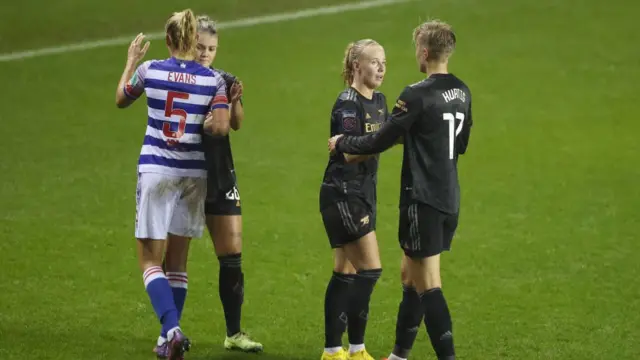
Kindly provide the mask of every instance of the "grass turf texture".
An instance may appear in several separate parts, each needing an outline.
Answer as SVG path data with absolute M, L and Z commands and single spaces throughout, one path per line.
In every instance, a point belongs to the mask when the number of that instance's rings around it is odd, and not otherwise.
M 636 107 L 639 70 L 635 16 L 640 10 L 638 2 L 565 1 L 452 0 L 428 1 L 224 31 L 216 65 L 241 77 L 245 84 L 246 124 L 232 139 L 244 214 L 244 268 L 247 286 L 242 326 L 266 346 L 262 359 L 313 359 L 319 357 L 323 343 L 322 305 L 325 287 L 331 273 L 331 255 L 318 212 L 318 189 L 326 162 L 329 111 L 341 87 L 341 57 L 348 41 L 371 37 L 385 45 L 389 68 L 383 88 L 391 105 L 403 86 L 421 79 L 415 64 L 410 32 L 419 21 L 433 16 L 453 23 L 460 41 L 450 69 L 468 83 L 473 93 L 475 124 L 468 153 L 460 161 L 463 202 L 458 236 L 443 260 L 444 289 L 452 312 L 459 359 L 640 359 L 640 293 L 637 286 L 640 273 L 637 206 L 640 202 Z M 133 236 L 136 163 L 146 123 L 144 99 L 125 112 L 113 105 L 114 90 L 126 58 L 126 45 L 0 64 L 3 150 L 0 154 L 0 263 L 0 356 L 4 359 L 65 359 L 150 358 L 158 327 L 137 267 Z M 176 2 L 156 1 L 152 5 L 116 0 L 98 3 L 26 1 L 3 4 L 0 13 L 0 51 L 7 52 L 161 29 Z M 400 252 L 396 236 L 401 148 L 382 155 L 379 179 L 378 235 L 385 271 L 373 294 L 366 346 L 375 357 L 386 356 L 393 346 L 396 313 L 401 294 L 399 279 Z M 217 261 L 207 236 L 193 242 L 189 266 L 190 289 L 182 326 L 195 342 L 188 359 L 254 359 L 254 355 L 230 354 L 223 351 L 224 322 L 217 291 Z M 225 20 L 339 2 L 335 1 L 226 1 L 192 1 L 188 6 Z M 431 358 L 432 351 L 422 326 L 412 358 Z M 153 41 L 147 58 L 167 57 L 163 41 Z

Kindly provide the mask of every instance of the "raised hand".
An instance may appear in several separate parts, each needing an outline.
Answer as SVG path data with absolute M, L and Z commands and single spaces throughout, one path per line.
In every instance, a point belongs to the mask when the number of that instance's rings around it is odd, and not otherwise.
M 143 59 L 151 43 L 148 40 L 141 48 L 141 45 L 145 37 L 144 33 L 139 33 L 136 37 L 131 43 L 128 52 L 128 61 L 132 64 L 136 64 Z
M 243 83 L 240 81 L 238 81 L 233 83 L 230 90 L 230 102 L 233 103 L 237 103 L 240 99 L 242 97 L 243 91 Z

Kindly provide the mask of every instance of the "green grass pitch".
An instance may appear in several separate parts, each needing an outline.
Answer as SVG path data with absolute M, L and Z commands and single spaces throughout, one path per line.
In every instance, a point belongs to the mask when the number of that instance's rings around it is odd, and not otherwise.
M 404 85 L 419 81 L 410 32 L 422 19 L 439 18 L 454 24 L 459 41 L 450 69 L 468 83 L 474 96 L 474 122 L 469 151 L 459 162 L 463 194 L 460 227 L 452 251 L 443 257 L 443 285 L 453 316 L 457 350 L 460 360 L 515 359 L 640 359 L 640 219 L 640 156 L 638 111 L 640 74 L 637 24 L 640 2 L 582 0 L 423 0 L 383 7 L 223 31 L 216 65 L 239 76 L 244 81 L 246 118 L 243 129 L 231 135 L 244 212 L 244 263 L 246 286 L 243 327 L 266 346 L 264 355 L 229 354 L 223 350 L 224 320 L 217 292 L 217 264 L 208 235 L 192 243 L 189 267 L 190 289 L 182 324 L 195 343 L 186 359 L 319 359 L 323 344 L 323 296 L 333 263 L 318 211 L 318 191 L 326 160 L 329 111 L 342 86 L 340 77 L 342 53 L 348 41 L 372 37 L 385 46 L 389 69 L 382 89 L 392 103 Z M 0 166 L 0 359 L 149 359 L 158 328 L 137 267 L 133 237 L 136 165 L 146 123 L 144 100 L 123 112 L 114 106 L 114 91 L 126 58 L 126 45 L 0 63 L 0 128 L 2 132 Z M 167 15 L 178 8 L 175 1 L 58 1 L 24 0 L 0 4 L 0 53 L 162 30 Z M 379 174 L 379 233 L 384 273 L 373 295 L 366 347 L 377 357 L 386 356 L 393 346 L 396 313 L 401 294 L 399 279 L 400 250 L 396 238 L 401 148 L 383 154 Z M 336 0 L 193 0 L 179 5 L 226 20 L 341 3 Z M 434 358 L 423 326 L 411 358 Z M 168 56 L 163 41 L 153 41 L 147 59 Z

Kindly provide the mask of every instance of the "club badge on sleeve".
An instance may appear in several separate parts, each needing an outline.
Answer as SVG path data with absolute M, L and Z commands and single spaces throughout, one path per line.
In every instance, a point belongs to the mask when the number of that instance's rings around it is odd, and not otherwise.
M 357 124 L 356 117 L 356 111 L 346 110 L 342 112 L 342 125 L 344 130 L 346 131 L 350 131 L 355 129 Z

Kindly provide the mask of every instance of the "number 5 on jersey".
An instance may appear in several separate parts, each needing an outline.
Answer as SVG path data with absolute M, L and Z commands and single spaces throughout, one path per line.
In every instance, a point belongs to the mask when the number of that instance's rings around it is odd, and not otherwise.
M 176 98 L 185 100 L 189 100 L 189 94 L 185 93 L 169 91 L 167 94 L 167 97 L 165 109 L 165 116 L 169 118 L 172 116 L 178 116 L 179 118 L 178 131 L 171 131 L 171 121 L 168 121 L 163 124 L 163 133 L 165 137 L 170 138 L 167 143 L 171 145 L 178 143 L 177 139 L 179 139 L 184 135 L 186 127 L 187 113 L 184 109 L 174 109 L 173 107 L 174 99 Z
M 465 117 L 465 113 L 456 112 L 455 115 L 451 113 L 443 113 L 443 120 L 449 122 L 449 158 L 454 160 L 455 150 L 455 138 L 459 135 L 462 130 Z M 456 129 L 455 121 L 456 119 L 460 121 Z

